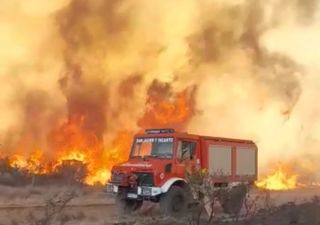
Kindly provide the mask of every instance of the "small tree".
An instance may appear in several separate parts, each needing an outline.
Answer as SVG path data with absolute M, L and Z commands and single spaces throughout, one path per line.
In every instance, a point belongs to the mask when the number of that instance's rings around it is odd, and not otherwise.
M 209 216 L 207 220 L 207 224 L 210 224 L 215 215 L 214 208 L 215 202 L 219 199 L 219 195 L 221 195 L 221 189 L 215 188 L 210 175 L 206 170 L 195 170 L 190 173 L 190 171 L 187 175 L 187 179 L 192 194 L 195 201 L 189 207 L 192 213 L 189 222 L 190 225 L 199 225 L 203 214 L 204 209 L 206 210 Z
M 190 222 L 191 225 L 199 225 L 204 209 L 205 209 L 209 216 L 207 220 L 206 224 L 210 224 L 212 220 L 216 215 L 215 208 L 216 202 L 219 202 L 222 207 L 224 211 L 230 215 L 233 215 L 236 220 L 239 218 L 239 214 L 243 204 L 246 200 L 248 189 L 247 185 L 240 183 L 237 185 L 232 187 L 228 187 L 221 185 L 215 185 L 215 181 L 217 178 L 222 181 L 226 177 L 222 175 L 222 173 L 218 175 L 214 174 L 214 175 L 209 174 L 207 170 L 195 170 L 190 173 L 190 171 L 187 175 L 187 179 L 192 193 L 194 198 L 195 202 L 191 204 L 192 216 Z M 223 184 L 227 184 L 227 181 L 220 183 Z

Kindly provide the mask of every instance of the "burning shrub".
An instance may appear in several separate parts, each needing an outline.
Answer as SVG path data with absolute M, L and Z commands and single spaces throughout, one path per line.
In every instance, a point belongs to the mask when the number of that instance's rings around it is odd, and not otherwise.
M 85 178 L 87 174 L 87 172 L 86 165 L 79 161 L 73 160 L 67 160 L 69 161 L 65 161 L 60 165 L 56 168 L 56 173 L 59 178 L 60 176 L 62 180 L 70 184 L 75 184 L 84 183 Z
M 17 186 L 26 185 L 32 183 L 32 185 L 44 185 L 53 183 L 58 184 L 64 184 L 68 185 L 83 184 L 85 183 L 85 179 L 87 175 L 87 167 L 83 162 L 75 160 L 65 160 L 61 162 L 61 164 L 57 165 L 51 173 L 34 173 L 31 171 L 24 168 L 15 167 L 10 164 L 10 160 L 8 158 L 0 159 L 0 184 L 13 186 Z
M 27 171 L 21 170 L 19 169 L 11 166 L 8 158 L 2 158 L 4 159 L 0 159 L 0 184 L 7 185 L 15 186 L 19 186 L 27 184 L 30 179 L 30 178 L 26 172 Z
M 58 165 L 52 173 L 42 174 L 35 174 L 33 175 L 33 179 L 32 181 L 33 185 L 43 185 L 52 184 L 73 185 L 79 185 L 84 184 L 84 180 L 87 174 L 87 172 L 86 165 L 79 161 L 73 160 L 65 160 L 67 161 L 63 161 L 60 165 Z

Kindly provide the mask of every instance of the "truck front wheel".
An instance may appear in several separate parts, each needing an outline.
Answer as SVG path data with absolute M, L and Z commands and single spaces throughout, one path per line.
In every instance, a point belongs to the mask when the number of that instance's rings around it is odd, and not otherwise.
M 123 197 L 123 195 L 119 194 L 116 197 L 116 205 L 118 212 L 120 215 L 124 215 L 124 214 L 133 212 L 141 208 L 143 201 L 142 200 L 128 199 Z
M 187 200 L 189 199 L 186 193 L 187 193 L 182 187 L 176 186 L 172 186 L 167 193 L 163 194 L 160 199 L 160 209 L 162 214 L 169 216 L 180 216 L 184 214 L 182 213 L 186 213 L 189 201 Z

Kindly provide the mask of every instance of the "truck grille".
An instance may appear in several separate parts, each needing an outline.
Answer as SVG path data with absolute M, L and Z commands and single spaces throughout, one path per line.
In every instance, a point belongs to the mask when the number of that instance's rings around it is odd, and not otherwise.
M 138 186 L 153 186 L 154 184 L 153 178 L 153 174 L 151 173 L 136 172 L 135 174 L 136 174 L 138 178 L 137 180 Z
M 112 173 L 111 178 L 111 183 L 115 183 L 118 184 L 122 183 L 122 182 L 124 178 L 124 174 L 122 173 Z

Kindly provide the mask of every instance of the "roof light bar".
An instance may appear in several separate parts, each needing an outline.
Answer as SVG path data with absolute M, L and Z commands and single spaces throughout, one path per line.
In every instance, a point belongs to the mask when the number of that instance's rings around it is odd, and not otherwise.
M 170 128 L 164 128 L 162 129 L 147 129 L 146 128 L 145 133 L 150 134 L 154 134 L 169 133 L 174 133 L 175 131 L 174 129 Z

